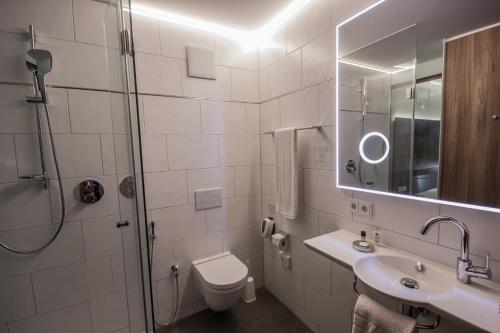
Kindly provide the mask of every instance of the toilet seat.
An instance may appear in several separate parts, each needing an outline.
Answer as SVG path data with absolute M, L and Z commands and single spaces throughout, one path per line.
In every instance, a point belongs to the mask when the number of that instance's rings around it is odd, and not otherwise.
M 224 253 L 214 256 L 193 262 L 195 272 L 198 276 L 200 281 L 205 287 L 215 291 L 221 292 L 225 291 L 229 292 L 234 289 L 239 289 L 242 285 L 246 283 L 246 279 L 248 275 L 248 268 L 237 258 L 229 252 L 224 252 Z

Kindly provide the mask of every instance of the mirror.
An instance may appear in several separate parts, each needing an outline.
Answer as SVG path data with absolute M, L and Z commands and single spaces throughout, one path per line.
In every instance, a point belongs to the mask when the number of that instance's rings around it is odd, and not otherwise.
M 380 2 L 338 26 L 337 67 L 337 171 L 339 187 L 448 203 L 500 212 L 500 50 L 498 46 L 500 39 L 500 2 L 496 0 L 388 0 Z

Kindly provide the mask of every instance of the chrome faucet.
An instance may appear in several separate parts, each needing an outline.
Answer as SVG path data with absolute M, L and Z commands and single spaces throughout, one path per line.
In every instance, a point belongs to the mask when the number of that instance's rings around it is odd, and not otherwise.
M 470 234 L 468 228 L 463 222 L 452 217 L 438 216 L 429 220 L 421 227 L 420 232 L 422 235 L 426 235 L 432 227 L 440 223 L 445 222 L 451 223 L 457 227 L 460 231 L 461 237 L 461 242 L 460 255 L 457 259 L 457 278 L 461 283 L 468 284 L 470 283 L 472 277 L 486 279 L 492 279 L 492 272 L 489 266 L 490 258 L 490 253 L 487 254 L 484 267 L 478 266 L 474 266 L 469 256 L 469 244 Z

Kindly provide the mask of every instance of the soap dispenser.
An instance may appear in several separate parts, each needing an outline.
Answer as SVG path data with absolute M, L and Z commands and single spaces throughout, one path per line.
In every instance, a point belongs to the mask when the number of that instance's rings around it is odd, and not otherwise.
M 362 237 L 358 240 L 353 241 L 352 245 L 354 249 L 360 252 L 365 252 L 367 253 L 374 252 L 374 248 L 373 244 L 372 244 L 366 240 L 366 231 L 361 231 L 360 236 Z

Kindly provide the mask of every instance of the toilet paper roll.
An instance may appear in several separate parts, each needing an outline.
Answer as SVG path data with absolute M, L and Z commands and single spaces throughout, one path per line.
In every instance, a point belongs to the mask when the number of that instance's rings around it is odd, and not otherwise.
M 266 217 L 268 218 L 263 218 L 261 225 L 261 234 L 263 238 L 269 238 L 273 234 L 274 228 L 274 219 L 271 217 Z
M 274 247 L 279 249 L 281 251 L 285 251 L 288 247 L 288 237 L 282 234 L 278 233 L 279 234 L 273 234 L 272 237 L 272 243 Z

